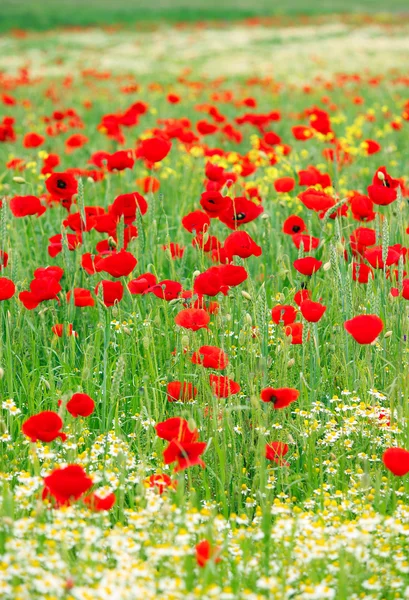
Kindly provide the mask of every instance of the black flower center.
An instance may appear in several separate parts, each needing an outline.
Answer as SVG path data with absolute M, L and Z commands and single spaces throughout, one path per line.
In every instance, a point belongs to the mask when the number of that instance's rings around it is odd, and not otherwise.
M 62 189 L 66 189 L 67 185 L 66 181 L 62 180 L 63 179 L 58 179 L 57 182 L 57 188 Z
M 292 231 L 295 233 L 298 233 L 300 231 L 301 227 L 297 225 L 295 225 L 292 227 Z
M 239 221 L 240 221 L 246 218 L 246 214 L 241 212 L 239 213 L 237 213 L 234 219 L 234 220 Z

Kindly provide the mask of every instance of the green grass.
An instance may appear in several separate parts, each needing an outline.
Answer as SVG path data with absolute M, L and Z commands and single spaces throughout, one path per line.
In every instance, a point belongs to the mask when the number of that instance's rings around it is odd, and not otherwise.
M 111 26 L 117 24 L 129 25 L 140 24 L 145 22 L 156 23 L 163 21 L 233 20 L 255 17 L 271 16 L 291 18 L 295 18 L 301 15 L 314 16 L 328 15 L 336 13 L 395 13 L 408 11 L 407 0 L 394 0 L 388 3 L 378 0 L 313 0 L 309 2 L 302 0 L 288 0 L 281 2 L 274 0 L 255 0 L 251 2 L 247 0 L 224 0 L 220 2 L 213 0 L 160 0 L 156 2 L 150 2 L 146 0 L 91 0 L 84 2 L 77 0 L 50 0 L 44 5 L 32 0 L 3 0 L 0 11 L 0 31 L 6 31 L 13 28 L 44 30 L 55 27 L 101 25 Z

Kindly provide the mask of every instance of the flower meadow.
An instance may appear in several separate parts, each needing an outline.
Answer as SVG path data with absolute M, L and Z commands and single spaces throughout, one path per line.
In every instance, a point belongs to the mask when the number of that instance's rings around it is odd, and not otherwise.
M 379 69 L 376 62 L 356 70 L 353 62 L 342 71 L 316 72 L 317 54 L 304 59 L 312 68 L 300 79 L 262 75 L 206 74 L 178 62 L 176 73 L 158 68 L 150 73 L 101 66 L 110 49 L 110 34 L 100 38 L 90 29 L 88 43 L 98 49 L 89 65 L 48 46 L 48 71 L 34 62 L 39 34 L 16 31 L 1 40 L 19 50 L 23 65 L 2 63 L 0 137 L 0 597 L 5 600 L 208 599 L 353 600 L 409 598 L 409 175 L 409 75 L 404 61 Z M 193 51 L 208 25 L 163 28 L 161 36 L 188 35 Z M 234 30 L 254 32 L 254 22 L 215 28 L 214 35 L 229 38 Z M 393 43 L 404 23 L 386 24 L 382 34 Z M 264 32 L 273 24 L 256 25 Z

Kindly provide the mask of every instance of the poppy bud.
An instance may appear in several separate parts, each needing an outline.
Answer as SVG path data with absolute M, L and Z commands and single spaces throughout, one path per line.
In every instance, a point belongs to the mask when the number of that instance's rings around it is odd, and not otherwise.
M 188 348 L 189 346 L 189 336 L 185 335 L 183 335 L 181 339 L 182 347 L 184 348 Z
M 287 364 L 288 369 L 289 368 L 293 367 L 295 363 L 295 359 L 293 358 L 289 360 Z
M 0 367 L 0 379 L 1 379 L 3 378 L 5 373 L 3 368 Z
M 377 175 L 378 179 L 382 181 L 386 180 L 385 179 L 385 176 L 383 172 L 379 171 L 378 170 Z
M 387 331 L 384 336 L 384 338 L 388 338 L 392 336 L 392 331 Z
M 200 271 L 196 270 L 193 273 L 192 278 L 193 280 L 197 278 L 201 273 Z
M 249 300 L 251 300 L 252 299 L 250 295 L 251 294 L 249 294 L 245 291 L 243 291 L 241 292 L 243 297 Z
M 326 263 L 324 263 L 323 268 L 324 271 L 329 271 L 331 268 L 331 262 L 329 261 Z
M 17 176 L 12 178 L 15 183 L 21 184 L 23 184 L 27 183 L 25 179 L 23 177 Z
M 248 313 L 246 313 L 245 318 L 246 322 L 250 325 L 252 324 L 252 318 L 250 314 Z

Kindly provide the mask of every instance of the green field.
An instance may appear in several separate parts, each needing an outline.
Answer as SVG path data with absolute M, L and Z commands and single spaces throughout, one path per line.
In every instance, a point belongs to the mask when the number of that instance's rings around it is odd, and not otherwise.
M 0 9 L 0 30 L 5 31 L 13 28 L 32 29 L 42 29 L 65 26 L 85 26 L 97 24 L 109 25 L 116 24 L 131 24 L 149 21 L 188 21 L 222 19 L 230 20 L 266 16 L 277 16 L 292 17 L 296 15 L 318 16 L 336 13 L 367 13 L 406 12 L 409 8 L 407 0 L 393 0 L 388 3 L 378 0 L 313 0 L 309 2 L 302 0 L 288 0 L 281 2 L 274 0 L 224 0 L 220 3 L 216 0 L 160 0 L 156 2 L 145 0 L 120 0 L 116 2 L 109 0 L 91 0 L 84 2 L 77 0 L 49 0 L 46 4 L 29 0 L 3 0 Z

